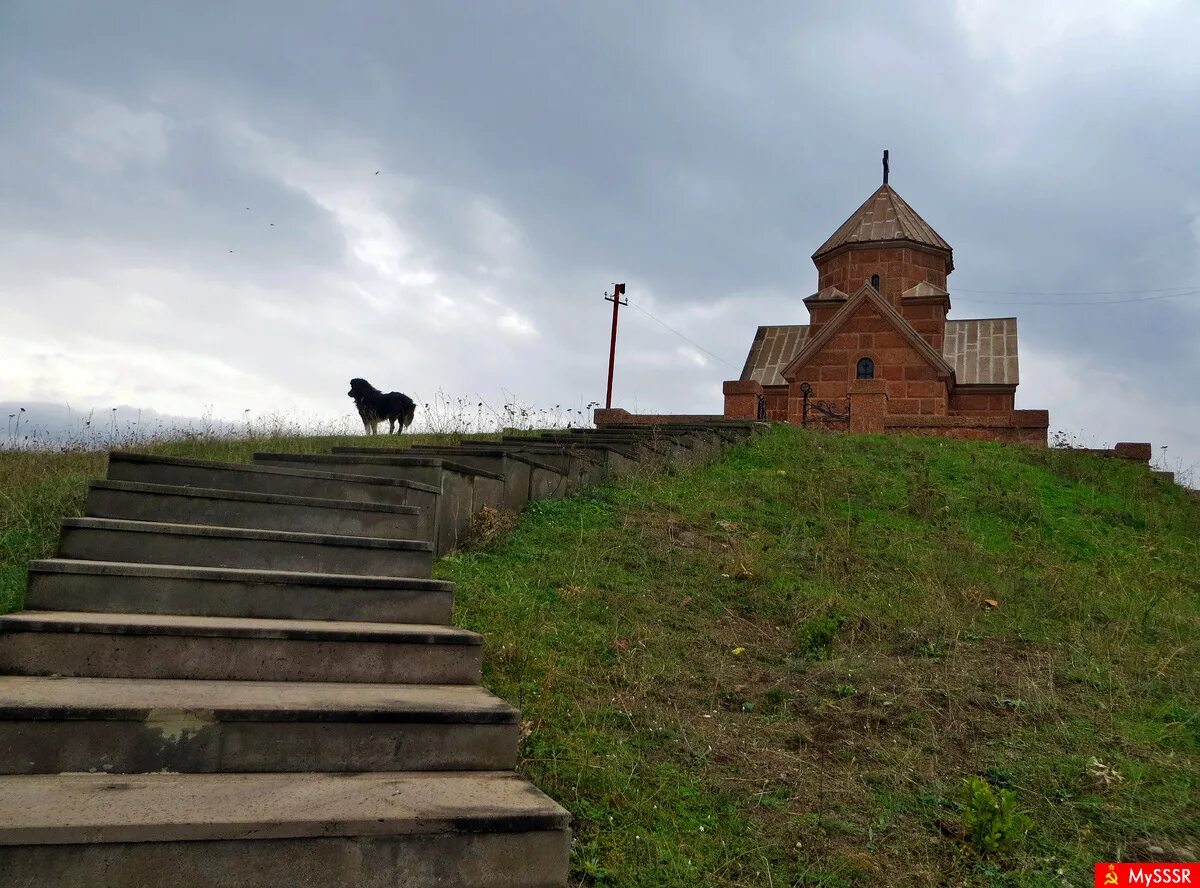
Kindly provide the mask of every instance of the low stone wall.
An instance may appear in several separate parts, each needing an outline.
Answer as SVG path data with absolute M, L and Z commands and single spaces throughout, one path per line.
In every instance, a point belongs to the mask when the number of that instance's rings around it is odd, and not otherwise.
M 740 419 L 758 419 L 759 401 L 764 395 L 764 390 L 761 384 L 752 380 L 745 381 L 737 380 L 723 382 L 724 410 L 723 418 Z M 782 403 L 786 411 L 786 394 Z
M 929 416 L 886 416 L 884 423 L 884 431 L 890 433 L 927 435 L 958 438 L 970 440 L 991 440 L 1009 443 L 1023 443 L 1046 447 L 1050 414 L 1044 410 L 1018 410 L 1008 414 L 990 416 L 983 415 Z
M 1102 449 L 1090 448 L 1069 448 L 1076 452 L 1081 452 L 1104 457 L 1124 459 L 1149 464 L 1152 457 L 1152 445 L 1148 442 L 1119 442 L 1112 448 Z
M 863 406 L 852 412 L 852 419 L 859 414 L 860 426 L 851 431 L 929 435 L 974 440 L 986 440 L 1047 446 L 1049 415 L 1047 410 L 1019 410 L 999 415 L 973 414 L 946 416 L 920 415 L 886 415 L 877 410 L 869 412 Z M 614 424 L 656 425 L 707 422 L 733 418 L 727 415 L 653 414 L 634 414 L 621 408 L 594 410 L 594 422 L 597 427 Z M 1149 445 L 1131 445 L 1123 444 L 1111 451 L 1102 451 L 1108 455 L 1117 455 L 1116 449 L 1144 446 L 1149 460 Z M 869 415 L 876 421 L 882 420 L 882 427 L 861 425 Z M 753 392 L 726 391 L 727 404 L 731 395 L 744 398 Z M 863 389 L 861 396 L 865 398 L 873 394 L 869 382 L 860 384 Z M 745 386 L 763 389 L 755 382 Z
M 621 408 L 595 409 L 593 417 L 594 424 L 598 427 L 615 424 L 656 425 L 702 423 L 725 420 L 727 417 L 720 415 L 666 414 L 633 414 Z

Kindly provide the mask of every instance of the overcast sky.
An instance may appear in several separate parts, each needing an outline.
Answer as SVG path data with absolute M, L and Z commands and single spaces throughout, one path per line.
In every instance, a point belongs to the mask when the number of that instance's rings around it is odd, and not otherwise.
M 1200 455 L 1200 3 L 1125 0 L 1076 2 L 680 3 L 67 2 L 3 0 L 0 24 L 0 399 L 105 407 L 121 403 L 180 415 L 291 411 L 339 418 L 350 411 L 346 380 L 355 375 L 427 400 L 438 390 L 473 401 L 578 406 L 603 398 L 610 314 L 602 295 L 613 281 L 627 281 L 629 300 L 701 346 L 700 350 L 632 307 L 622 314 L 614 403 L 632 409 L 719 413 L 721 380 L 737 377 L 757 324 L 807 322 L 802 300 L 816 288 L 810 253 L 880 184 L 880 152 L 891 149 L 892 185 L 955 249 L 951 317 L 1018 316 L 1021 341 L 1020 407 L 1051 409 L 1051 425 L 1095 441 L 1150 440 L 1192 464 Z

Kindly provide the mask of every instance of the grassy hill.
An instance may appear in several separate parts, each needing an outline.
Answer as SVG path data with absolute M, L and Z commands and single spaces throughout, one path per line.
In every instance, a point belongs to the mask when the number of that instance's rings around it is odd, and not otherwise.
M 485 682 L 524 710 L 523 772 L 575 813 L 575 870 L 579 884 L 625 886 L 1089 885 L 1095 860 L 1200 857 L 1200 501 L 1131 464 L 1066 452 L 930 439 L 838 436 L 778 427 L 709 467 L 624 482 L 575 499 L 531 504 L 516 531 L 485 548 L 445 558 L 435 574 L 458 582 L 457 622 L 486 634 Z M 18 585 L 22 562 L 52 545 L 54 511 L 71 511 L 94 458 L 73 456 L 17 486 L 0 474 L 4 495 L 4 584 Z M 996 801 L 1008 814 L 994 843 L 982 838 Z M 288 445 L 316 450 L 322 441 Z

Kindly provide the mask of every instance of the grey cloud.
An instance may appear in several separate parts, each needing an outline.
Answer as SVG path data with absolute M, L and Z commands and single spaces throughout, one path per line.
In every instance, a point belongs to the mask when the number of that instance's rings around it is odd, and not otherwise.
M 208 351 L 258 384 L 341 411 L 341 377 L 360 373 L 468 393 L 506 388 L 538 401 L 585 402 L 601 393 L 608 331 L 602 289 L 626 279 L 633 299 L 734 366 L 689 358 L 686 344 L 631 309 L 622 324 L 618 394 L 659 409 L 719 410 L 719 382 L 736 374 L 757 324 L 805 321 L 801 299 L 815 288 L 810 252 L 873 190 L 881 148 L 891 148 L 896 188 L 956 247 L 955 316 L 1019 315 L 1025 349 L 1054 357 L 1062 374 L 1117 368 L 1131 389 L 1160 392 L 1178 418 L 1164 432 L 1187 441 L 1196 460 L 1199 296 L 1093 309 L 998 304 L 1023 298 L 967 291 L 1143 291 L 1200 282 L 1200 178 L 1192 154 L 1200 123 L 1192 107 L 1200 68 L 1162 49 L 1188 27 L 1187 9 L 1127 21 L 1116 5 L 1056 6 L 1052 23 L 1023 8 L 1000 25 L 1028 29 L 1030 50 L 953 4 L 549 4 L 289 4 L 9 4 L 0 74 L 12 88 L 0 116 L 3 183 L 0 309 L 37 319 L 30 292 L 47 292 L 56 308 L 99 297 L 126 306 L 140 270 L 169 315 L 161 322 L 146 310 L 131 324 L 140 350 Z M 298 168 L 330 185 L 334 199 L 392 220 L 405 274 L 389 274 L 357 255 L 369 239 L 296 184 Z M 99 147 L 93 161 L 63 148 L 83 116 L 106 103 L 125 110 L 163 145 Z M 1108 433 L 1114 420 L 1099 403 L 1080 420 Z M 537 335 L 495 329 L 510 310 Z M 99 325 L 92 332 L 118 342 L 129 333 Z M 1053 393 L 1026 377 L 1025 391 Z

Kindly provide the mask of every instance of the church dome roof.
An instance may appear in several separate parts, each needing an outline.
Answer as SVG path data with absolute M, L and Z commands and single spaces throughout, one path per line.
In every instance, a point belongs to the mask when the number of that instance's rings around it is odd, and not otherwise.
M 905 242 L 946 254 L 948 261 L 948 271 L 952 269 L 952 248 L 930 225 L 918 215 L 890 185 L 884 183 L 852 214 L 812 256 L 814 262 L 844 247 L 882 243 Z

